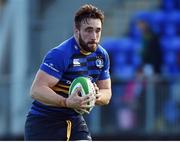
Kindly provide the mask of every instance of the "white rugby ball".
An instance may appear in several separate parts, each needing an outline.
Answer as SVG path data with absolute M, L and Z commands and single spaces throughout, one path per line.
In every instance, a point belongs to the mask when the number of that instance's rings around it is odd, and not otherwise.
M 77 88 L 80 87 L 81 89 L 81 91 L 79 95 L 82 96 L 84 96 L 90 93 L 96 94 L 95 93 L 95 91 L 94 86 L 90 79 L 87 77 L 78 77 L 74 79 L 70 86 L 69 91 L 69 95 L 70 95 L 75 92 Z M 88 104 L 86 105 L 94 106 L 95 102 L 95 99 L 94 101 L 88 102 Z M 81 110 L 74 109 L 75 111 L 81 114 L 82 114 L 85 112 Z M 89 113 L 92 109 L 94 107 L 89 107 L 91 108 L 87 108 L 86 111 Z

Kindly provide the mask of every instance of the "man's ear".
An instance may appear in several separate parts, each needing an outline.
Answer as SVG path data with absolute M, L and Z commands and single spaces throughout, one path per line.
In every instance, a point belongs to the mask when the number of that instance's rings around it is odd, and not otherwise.
M 79 34 L 79 30 L 77 29 L 74 31 L 78 34 Z
M 77 30 L 77 28 L 74 24 L 73 29 L 75 33 Z
M 79 29 L 77 29 L 74 25 L 74 29 L 73 27 L 74 31 L 74 33 L 76 36 L 77 38 L 79 34 Z

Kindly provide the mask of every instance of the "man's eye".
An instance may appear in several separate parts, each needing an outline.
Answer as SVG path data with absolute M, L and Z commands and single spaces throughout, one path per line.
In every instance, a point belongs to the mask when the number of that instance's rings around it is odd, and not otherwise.
M 99 33 L 100 31 L 101 30 L 96 30 L 96 33 Z
M 93 31 L 94 30 L 88 29 L 87 32 L 89 32 L 89 33 Z
M 101 28 L 97 28 L 96 30 L 96 34 L 97 33 L 101 32 Z

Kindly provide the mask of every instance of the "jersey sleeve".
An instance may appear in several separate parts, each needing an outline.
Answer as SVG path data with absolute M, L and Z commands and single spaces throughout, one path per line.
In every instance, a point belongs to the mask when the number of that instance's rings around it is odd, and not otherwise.
M 57 49 L 54 49 L 50 50 L 44 58 L 44 59 L 41 65 L 40 64 L 40 69 L 44 71 L 50 75 L 58 79 L 61 79 L 61 77 L 63 73 L 65 70 L 65 60 L 62 52 L 61 52 Z
M 100 75 L 99 80 L 104 80 L 110 78 L 110 71 L 109 73 L 110 63 L 109 56 L 107 52 L 104 53 L 106 53 L 104 59 L 104 67 L 103 67 Z

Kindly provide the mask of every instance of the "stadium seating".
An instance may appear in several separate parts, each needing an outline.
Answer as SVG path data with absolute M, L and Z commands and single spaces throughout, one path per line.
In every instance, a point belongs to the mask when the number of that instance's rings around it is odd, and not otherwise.
M 175 0 L 162 0 L 161 4 L 162 2 L 162 8 L 161 6 L 162 10 L 163 10 L 168 12 L 173 11 L 176 9 L 176 4 Z
M 107 50 L 111 59 L 111 65 L 112 75 L 118 79 L 132 79 L 134 76 L 137 68 L 141 63 L 141 59 L 139 53 L 140 53 L 141 45 L 140 46 L 139 42 L 135 42 L 133 39 L 129 38 L 123 38 L 119 39 L 111 39 L 107 40 L 107 39 L 102 42 L 102 46 Z
M 136 71 L 137 67 L 141 65 L 142 61 L 140 54 L 141 50 L 142 37 L 142 33 L 135 23 L 139 20 L 142 20 L 148 22 L 153 31 L 160 36 L 160 42 L 161 48 L 163 55 L 162 74 L 169 76 L 174 75 L 178 75 L 180 70 L 179 58 L 180 50 L 180 10 L 179 12 L 180 6 L 180 0 L 162 0 L 161 8 L 150 12 L 145 10 L 135 13 L 132 17 L 130 24 L 128 36 L 125 38 L 120 38 L 115 40 L 111 40 L 111 42 L 104 42 L 104 46 L 109 52 L 112 59 L 112 74 L 121 78 L 131 78 Z

